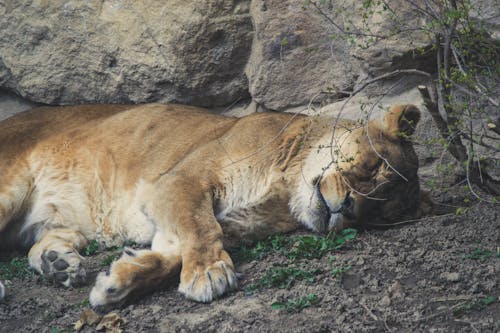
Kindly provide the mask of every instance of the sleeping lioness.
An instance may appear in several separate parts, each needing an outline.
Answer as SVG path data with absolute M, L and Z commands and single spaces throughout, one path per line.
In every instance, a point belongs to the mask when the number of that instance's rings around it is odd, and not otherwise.
M 107 271 L 98 275 L 90 295 L 91 306 L 109 305 L 123 301 L 129 296 L 160 286 L 180 273 L 179 291 L 191 300 L 209 302 L 238 286 L 233 263 L 224 246 L 261 239 L 271 234 L 291 231 L 302 225 L 318 233 L 325 233 L 379 218 L 391 221 L 418 214 L 420 198 L 416 155 L 408 139 L 420 117 L 418 109 L 411 105 L 394 106 L 382 118 L 361 127 L 350 121 L 280 113 L 258 113 L 242 118 L 223 117 L 189 106 L 152 104 L 139 106 L 114 106 L 110 105 L 43 108 L 19 114 L 0 123 L 0 247 L 4 250 L 17 247 L 29 248 L 29 263 L 37 272 L 66 286 L 78 285 L 87 279 L 79 252 L 91 239 L 107 246 L 122 244 L 126 240 L 145 245 L 150 243 L 150 249 L 134 250 L 126 247 L 123 254 Z

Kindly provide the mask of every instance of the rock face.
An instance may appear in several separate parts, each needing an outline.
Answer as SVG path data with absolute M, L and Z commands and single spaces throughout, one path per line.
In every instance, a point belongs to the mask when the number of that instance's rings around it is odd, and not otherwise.
M 409 28 L 423 25 L 409 0 L 383 1 L 389 8 L 378 8 L 363 17 L 361 8 L 365 2 L 350 0 L 308 1 L 286 0 L 212 0 L 204 1 L 182 0 L 151 1 L 119 0 L 0 0 L 0 87 L 15 92 L 31 102 L 52 104 L 105 103 L 177 102 L 207 106 L 225 106 L 251 97 L 254 108 L 280 110 L 293 106 L 336 99 L 345 91 L 355 89 L 363 80 L 401 68 L 432 69 L 435 56 L 429 53 L 421 55 L 414 50 L 428 45 L 428 38 L 412 31 L 387 38 L 394 27 L 391 12 L 395 10 L 399 24 L 403 21 Z M 373 44 L 373 39 L 381 35 L 385 36 Z
M 0 3 L 0 86 L 11 89 L 31 101 L 51 104 L 144 102 L 149 101 L 175 101 L 192 104 L 215 105 L 227 104 L 248 95 L 247 82 L 244 71 L 252 43 L 252 26 L 249 11 L 249 1 L 193 1 L 179 0 L 157 1 L 111 0 L 97 1 L 59 0 L 7 0 Z
M 270 109 L 280 109 L 285 107 L 303 104 L 312 99 L 319 100 L 323 97 L 320 92 L 330 88 L 341 90 L 352 87 L 359 73 L 360 68 L 357 60 L 349 56 L 349 48 L 344 40 L 334 40 L 330 38 L 334 31 L 334 27 L 326 22 L 312 7 L 303 7 L 303 1 L 258 0 L 252 2 L 251 12 L 256 32 L 251 56 L 246 71 L 250 85 L 249 89 L 254 101 Z

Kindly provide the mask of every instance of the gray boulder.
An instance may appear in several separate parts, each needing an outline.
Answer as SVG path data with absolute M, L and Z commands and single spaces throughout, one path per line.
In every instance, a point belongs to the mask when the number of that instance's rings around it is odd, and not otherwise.
M 17 0 L 0 3 L 0 86 L 11 89 L 31 101 L 52 104 L 97 103 L 120 103 L 157 101 L 164 102 L 175 101 L 192 104 L 215 105 L 227 104 L 248 95 L 247 82 L 244 72 L 252 41 L 252 27 L 249 11 L 249 1 L 193 1 L 177 0 L 141 2 L 132 0 L 114 1 L 93 1 L 63 0 L 47 1 Z

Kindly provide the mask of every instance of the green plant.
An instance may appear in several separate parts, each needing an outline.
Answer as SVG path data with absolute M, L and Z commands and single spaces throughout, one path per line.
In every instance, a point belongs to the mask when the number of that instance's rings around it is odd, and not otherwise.
M 267 288 L 274 287 L 281 289 L 287 289 L 291 287 L 296 281 L 306 281 L 312 284 L 315 280 L 315 276 L 321 273 L 323 271 L 319 269 L 308 271 L 301 269 L 292 267 L 290 268 L 276 267 L 266 271 L 263 277 L 258 280 L 257 283 L 251 285 L 245 289 L 248 292 L 252 292 L 259 289 L 263 288 Z
M 105 267 L 110 266 L 113 261 L 114 261 L 118 258 L 119 254 L 115 253 L 107 256 L 101 261 L 101 266 Z
M 235 261 L 251 261 L 261 259 L 274 252 L 278 251 L 289 244 L 289 239 L 285 235 L 279 234 L 277 235 L 269 236 L 268 238 L 262 241 L 257 242 L 253 247 L 249 247 L 245 246 L 238 248 L 233 251 L 233 257 Z
M 64 333 L 68 332 L 67 330 L 63 329 L 62 330 L 58 328 L 54 327 L 50 328 L 50 333 Z
M 235 260 L 246 261 L 260 259 L 272 253 L 279 253 L 287 259 L 282 263 L 282 266 L 274 267 L 266 271 L 264 275 L 256 283 L 252 284 L 244 290 L 248 293 L 252 293 L 263 288 L 275 288 L 286 289 L 290 288 L 298 281 L 314 282 L 318 274 L 322 273 L 321 269 L 306 270 L 304 267 L 288 267 L 298 261 L 321 258 L 328 253 L 339 248 L 349 241 L 355 238 L 357 234 L 356 229 L 346 229 L 338 233 L 331 233 L 324 237 L 312 235 L 300 235 L 287 237 L 283 235 L 277 235 L 269 237 L 266 240 L 258 242 L 253 248 L 242 247 L 233 252 L 233 257 Z M 305 297 L 297 299 L 291 299 L 284 302 L 276 302 L 271 305 L 276 309 L 285 309 L 290 312 L 298 311 L 313 304 L 319 303 L 319 298 L 312 294 Z M 349 270 L 351 266 L 343 266 L 334 276 Z M 329 255 L 330 263 L 336 259 L 333 255 Z
M 81 250 L 81 254 L 84 256 L 91 256 L 95 254 L 99 249 L 99 244 L 97 240 L 91 240 L 86 247 Z
M 473 311 L 477 311 L 481 310 L 494 303 L 497 302 L 497 298 L 494 296 L 490 295 L 482 299 L 478 299 L 472 302 L 467 302 L 469 303 L 462 304 L 454 309 L 453 312 L 454 315 L 459 315 L 467 313 Z
M 76 308 L 85 308 L 90 306 L 90 303 L 89 298 L 85 298 L 85 299 L 78 303 L 73 306 Z
M 320 258 L 332 250 L 337 249 L 344 245 L 347 241 L 355 238 L 357 234 L 357 230 L 349 228 L 342 230 L 339 234 L 335 233 L 332 233 L 325 237 L 314 236 L 312 235 L 292 237 L 292 246 L 285 254 L 285 256 L 293 260 L 302 259 L 311 259 Z
M 10 280 L 14 278 L 23 280 L 32 278 L 34 275 L 34 271 L 30 268 L 28 260 L 26 257 L 21 258 L 14 258 L 10 260 L 12 261 L 6 262 L 0 262 L 0 278 L 3 280 Z
M 292 260 L 321 258 L 326 254 L 331 251 L 339 248 L 348 241 L 354 239 L 358 233 L 355 229 L 350 228 L 342 230 L 340 233 L 331 233 L 324 237 L 312 235 L 302 235 L 294 236 L 276 235 L 268 237 L 266 240 L 258 242 L 253 248 L 243 247 L 237 249 L 232 253 L 236 261 L 250 261 L 263 258 L 272 253 L 279 253 Z
M 284 302 L 275 302 L 271 304 L 271 308 L 278 310 L 285 310 L 288 312 L 298 312 L 310 306 L 318 304 L 321 300 L 317 295 L 313 294 L 306 295 L 308 296 L 295 299 L 289 299 Z
M 493 256 L 493 251 L 479 248 L 475 248 L 468 254 L 464 254 L 463 257 L 465 259 L 470 259 L 483 261 Z
M 335 268 L 332 271 L 332 275 L 333 277 L 337 277 L 343 274 L 348 271 L 352 268 L 350 265 L 345 265 L 347 266 L 343 266 Z

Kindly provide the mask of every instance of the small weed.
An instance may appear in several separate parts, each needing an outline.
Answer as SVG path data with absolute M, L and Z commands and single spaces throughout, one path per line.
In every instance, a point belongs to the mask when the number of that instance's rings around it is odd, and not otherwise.
M 483 261 L 493 256 L 493 251 L 488 250 L 479 248 L 476 248 L 469 253 L 470 254 L 465 254 L 463 255 L 463 259 L 469 259 Z
M 351 268 L 350 264 L 345 266 L 343 266 L 336 268 L 335 267 L 332 271 L 332 275 L 333 277 L 337 277 L 350 270 Z
M 293 242 L 292 248 L 284 255 L 293 260 L 300 259 L 318 259 L 322 257 L 330 251 L 339 248 L 349 240 L 351 240 L 355 238 L 357 234 L 357 230 L 349 228 L 350 229 L 344 229 L 340 234 L 332 233 L 325 237 L 311 236 L 298 236 L 292 238 Z
M 79 303 L 75 304 L 74 307 L 77 308 L 85 308 L 90 306 L 90 303 L 88 298 L 85 298 L 84 300 Z
M 113 261 L 118 258 L 119 255 L 117 254 L 111 254 L 107 256 L 101 261 L 101 266 L 105 267 L 110 266 Z
M 233 255 L 236 261 L 251 261 L 261 259 L 274 252 L 276 252 L 283 248 L 288 247 L 290 242 L 290 239 L 284 235 L 280 234 L 268 237 L 266 240 L 257 242 L 253 248 L 243 247 L 236 249 Z
M 494 296 L 488 296 L 483 299 L 479 299 L 473 302 L 470 302 L 462 305 L 453 310 L 453 314 L 455 315 L 459 315 L 467 313 L 476 310 L 481 310 L 494 303 L 495 303 L 497 298 Z
M 487 306 L 490 305 L 496 301 L 496 297 L 489 295 L 491 296 L 489 296 L 482 300 L 483 304 Z
M 50 328 L 50 333 L 64 333 L 68 332 L 68 331 L 64 329 L 62 330 L 58 328 L 54 327 Z
M 315 259 L 323 257 L 327 253 L 332 250 L 340 248 L 347 241 L 355 238 L 357 234 L 356 229 L 348 228 L 339 233 L 332 233 L 325 237 L 321 237 L 313 235 L 305 235 L 288 237 L 284 235 L 279 235 L 271 236 L 265 240 L 259 242 L 252 248 L 243 247 L 236 250 L 233 255 L 236 261 L 250 261 L 263 258 L 274 252 L 279 252 L 291 260 L 306 259 Z
M 288 259 L 283 262 L 281 267 L 275 267 L 268 270 L 256 283 L 249 286 L 244 290 L 248 293 L 252 293 L 263 288 L 269 288 L 273 287 L 283 289 L 287 289 L 293 286 L 296 281 L 305 281 L 312 284 L 316 279 L 316 275 L 322 273 L 322 269 L 310 270 L 305 270 L 301 268 L 291 267 L 285 267 L 299 260 L 317 259 L 321 258 L 330 252 L 343 246 L 346 242 L 355 238 L 357 234 L 356 229 L 346 229 L 339 233 L 332 233 L 325 237 L 321 237 L 313 235 L 304 235 L 287 237 L 283 235 L 276 235 L 259 242 L 253 248 L 241 247 L 231 254 L 236 261 L 249 261 L 263 258 L 273 253 L 279 253 Z M 284 309 L 289 312 L 295 312 L 300 311 L 304 308 L 319 303 L 320 299 L 316 295 L 310 294 L 308 296 L 296 299 L 290 299 L 285 302 L 276 302 L 271 305 L 273 309 Z M 332 272 L 333 276 L 339 275 L 350 269 L 352 266 L 344 266 L 336 269 Z M 336 259 L 332 254 L 328 256 L 331 263 Z
M 91 256 L 95 254 L 99 249 L 99 243 L 95 240 L 91 240 L 87 246 L 83 249 L 82 248 L 81 254 L 84 256 Z
M 10 280 L 14 278 L 23 280 L 32 278 L 34 275 L 34 271 L 30 268 L 27 257 L 21 258 L 14 258 L 9 262 L 0 262 L 0 276 L 2 280 Z
M 312 283 L 315 281 L 315 276 L 323 272 L 319 269 L 308 271 L 296 268 L 288 268 L 276 267 L 266 271 L 265 275 L 258 281 L 258 282 L 247 287 L 245 291 L 252 292 L 259 289 L 264 288 L 276 287 L 280 289 L 287 289 L 291 287 L 296 281 L 301 281 L 303 280 Z
M 306 308 L 319 303 L 321 300 L 316 294 L 310 294 L 306 296 L 296 299 L 290 299 L 285 302 L 275 302 L 271 304 L 271 308 L 278 310 L 285 310 L 288 312 L 298 312 Z

